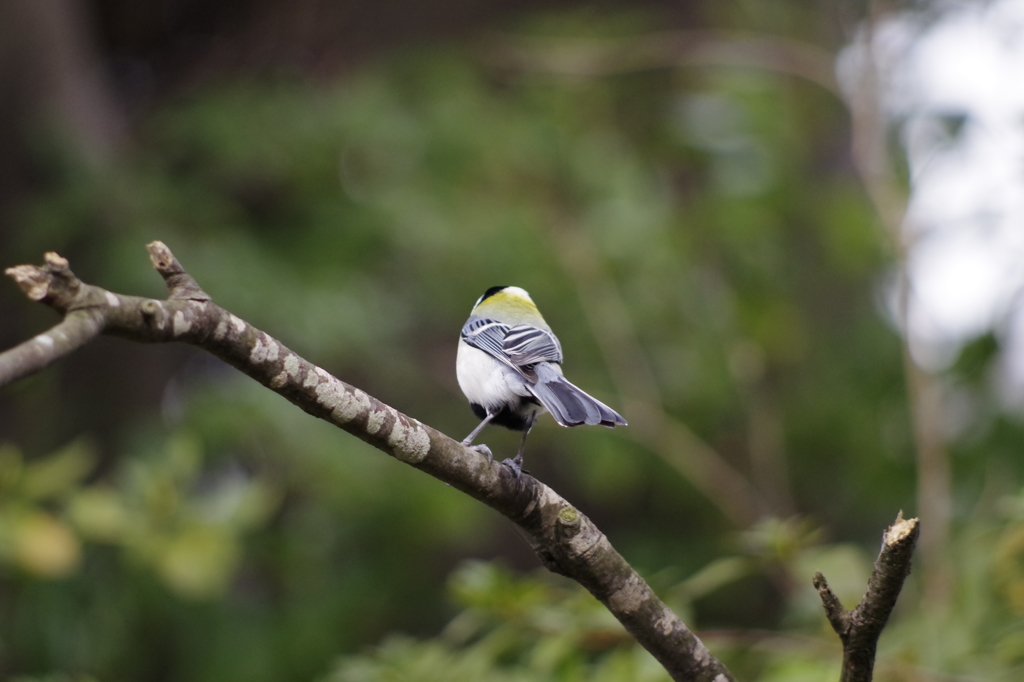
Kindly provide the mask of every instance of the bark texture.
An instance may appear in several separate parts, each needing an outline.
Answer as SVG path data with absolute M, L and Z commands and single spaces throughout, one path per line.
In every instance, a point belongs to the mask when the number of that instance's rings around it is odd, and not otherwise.
M 894 607 L 904 582 L 910 571 L 911 559 L 920 531 L 918 519 L 903 519 L 901 511 L 894 524 L 884 533 L 882 546 L 864 596 L 858 606 L 852 610 L 844 609 L 839 599 L 830 589 L 822 573 L 815 573 L 813 583 L 819 593 L 827 616 L 843 645 L 843 661 L 840 682 L 870 682 L 872 679 L 878 640 Z
M 0 355 L 0 387 L 38 371 L 103 333 L 141 342 L 184 342 L 207 350 L 314 416 L 326 420 L 388 454 L 447 483 L 500 512 L 525 530 L 533 548 L 546 568 L 578 581 L 608 608 L 632 636 L 664 666 L 674 680 L 693 682 L 732 682 L 733 676 L 707 649 L 695 634 L 660 600 L 592 522 L 549 487 L 525 473 L 519 480 L 511 470 L 387 405 L 295 354 L 277 340 L 215 304 L 160 241 L 147 246 L 153 266 L 166 282 L 170 294 L 165 301 L 117 294 L 82 282 L 71 272 L 67 261 L 54 253 L 46 253 L 44 266 L 16 266 L 6 271 L 32 300 L 43 302 L 64 315 L 62 323 Z

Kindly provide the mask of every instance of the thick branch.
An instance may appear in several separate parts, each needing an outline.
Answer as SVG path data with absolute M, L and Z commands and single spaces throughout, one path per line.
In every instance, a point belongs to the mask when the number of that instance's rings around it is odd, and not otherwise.
M 156 300 L 115 294 L 76 280 L 61 257 L 48 253 L 46 267 L 21 266 L 7 270 L 31 299 L 43 301 L 66 316 L 63 322 L 48 332 L 0 355 L 0 386 L 38 370 L 102 332 L 142 342 L 185 342 L 207 350 L 310 413 L 487 504 L 522 527 L 543 564 L 551 570 L 574 579 L 588 589 L 663 666 L 675 680 L 695 682 L 730 682 L 734 677 L 656 595 L 588 518 L 546 485 L 525 474 L 518 480 L 507 466 L 496 463 L 337 378 L 295 354 L 277 340 L 213 303 L 161 241 L 148 245 L 152 263 L 168 284 L 168 300 Z M 41 340 L 48 335 L 54 344 Z
M 838 598 L 832 591 L 821 573 L 815 573 L 813 584 L 818 590 L 829 621 L 843 643 L 843 662 L 840 682 L 871 682 L 878 640 L 893 609 L 911 566 L 911 559 L 919 534 L 918 518 L 904 520 L 901 511 L 895 522 L 884 534 L 882 547 L 874 567 L 866 592 L 859 605 L 851 611 L 844 609 Z

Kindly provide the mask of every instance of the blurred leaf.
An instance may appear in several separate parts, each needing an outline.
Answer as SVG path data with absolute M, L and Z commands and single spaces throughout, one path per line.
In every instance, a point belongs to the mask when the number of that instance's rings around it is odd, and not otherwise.
M 1010 608 L 1018 615 L 1024 614 L 1024 524 L 1014 524 L 1007 527 L 1002 534 L 996 547 L 995 556 L 993 564 L 993 573 L 996 583 L 1004 595 Z
M 505 617 L 509 617 L 526 607 L 547 602 L 551 589 L 540 581 L 526 580 L 521 579 L 499 563 L 494 562 L 470 561 L 462 564 L 459 569 L 452 574 L 449 580 L 449 590 L 453 598 L 463 606 L 489 611 L 497 611 Z
M 742 532 L 739 536 L 741 545 L 745 550 L 753 555 L 786 564 L 796 558 L 803 550 L 818 543 L 821 537 L 821 529 L 809 518 L 796 516 L 788 518 L 769 517 L 757 522 L 750 530 Z
M 437 642 L 426 642 L 420 643 L 404 637 L 391 637 L 369 656 L 341 660 L 335 671 L 326 680 L 337 682 L 474 682 L 480 680 L 493 680 L 497 682 L 515 682 L 545 679 L 530 676 L 518 671 L 505 671 L 497 667 L 492 660 L 472 653 L 460 654 Z
M 828 662 L 809 660 L 785 660 L 776 662 L 758 677 L 758 682 L 822 682 L 835 678 L 839 666 L 834 662 Z
M 77 439 L 60 450 L 41 459 L 28 462 L 24 465 L 19 486 L 21 493 L 30 499 L 41 500 L 69 493 L 94 467 L 95 457 L 92 446 L 84 439 Z
M 190 599 L 210 599 L 219 596 L 224 590 L 233 574 L 239 558 L 240 549 L 232 536 L 214 527 L 202 526 L 191 526 L 184 529 L 165 543 L 160 549 L 158 564 L 160 574 L 169 586 L 179 594 Z
M 66 524 L 50 515 L 40 512 L 32 512 L 13 520 L 13 558 L 21 568 L 39 577 L 54 579 L 69 576 L 77 570 L 81 559 L 81 548 L 78 540 Z
M 748 557 L 723 557 L 715 560 L 682 582 L 672 589 L 673 598 L 695 601 L 731 583 L 752 573 L 756 568 L 756 564 Z
M 261 526 L 278 507 L 281 497 L 280 492 L 267 482 L 245 478 L 241 476 L 231 476 L 222 481 L 215 490 L 208 493 L 199 500 L 198 505 L 204 520 L 243 530 Z
M 13 487 L 20 478 L 23 470 L 23 460 L 21 452 L 14 445 L 7 443 L 0 443 L 0 491 L 5 491 Z
M 995 652 L 999 659 L 1003 662 L 1011 664 L 1019 664 L 1024 663 L 1024 631 L 1019 630 L 1005 635 L 996 643 Z
M 122 539 L 129 523 L 128 514 L 116 490 L 105 487 L 94 486 L 77 491 L 69 502 L 68 512 L 70 519 L 83 535 L 90 540 L 104 542 L 114 542 Z
M 164 462 L 165 471 L 176 481 L 185 481 L 195 477 L 201 465 L 203 456 L 202 449 L 202 442 L 197 435 L 185 430 L 179 430 L 174 433 L 167 443 L 167 456 Z

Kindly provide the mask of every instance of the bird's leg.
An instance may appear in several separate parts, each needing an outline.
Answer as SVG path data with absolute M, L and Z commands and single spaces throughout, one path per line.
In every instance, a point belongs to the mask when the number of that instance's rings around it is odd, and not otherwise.
M 481 422 L 467 437 L 462 440 L 461 444 L 465 446 L 469 446 L 482 429 L 498 414 L 494 412 L 488 412 L 485 418 Z
M 517 479 L 521 478 L 522 473 L 523 455 L 525 448 L 527 437 L 536 419 L 536 415 L 533 415 L 524 432 L 517 455 L 513 458 L 504 460 L 503 463 L 513 469 Z
M 493 461 L 493 456 L 488 446 L 481 444 L 482 445 L 471 446 L 471 444 L 480 431 L 496 416 L 497 412 L 488 412 L 487 415 L 475 429 L 461 442 L 461 444 L 487 456 L 489 462 Z

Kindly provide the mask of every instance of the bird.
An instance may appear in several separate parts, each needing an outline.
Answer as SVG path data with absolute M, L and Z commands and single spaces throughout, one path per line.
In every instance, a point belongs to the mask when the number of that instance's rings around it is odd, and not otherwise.
M 485 426 L 491 423 L 524 433 L 516 457 L 502 461 L 512 469 L 517 479 L 521 478 L 526 439 L 537 418 L 548 411 L 560 426 L 601 425 L 608 427 L 628 424 L 622 416 L 565 379 L 561 366 L 563 359 L 561 344 L 526 291 L 517 286 L 492 286 L 478 299 L 461 332 L 456 361 L 456 371 L 458 382 L 474 413 L 482 421 L 461 443 L 493 458 L 487 445 L 472 446 L 473 441 Z

